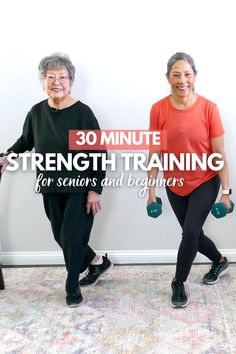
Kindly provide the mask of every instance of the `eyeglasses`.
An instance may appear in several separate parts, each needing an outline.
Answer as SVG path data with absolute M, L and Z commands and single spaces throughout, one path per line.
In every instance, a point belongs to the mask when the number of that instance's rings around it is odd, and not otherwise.
M 69 78 L 68 76 L 64 75 L 58 76 L 50 75 L 46 75 L 45 80 L 50 84 L 54 83 L 57 79 L 61 84 L 66 84 L 68 82 Z

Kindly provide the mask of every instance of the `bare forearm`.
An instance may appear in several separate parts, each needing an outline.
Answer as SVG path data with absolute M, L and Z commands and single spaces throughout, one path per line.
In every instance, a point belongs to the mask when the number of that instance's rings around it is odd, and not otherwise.
M 152 169 L 148 171 L 148 179 L 149 181 L 156 180 L 158 175 L 159 169 L 157 167 L 150 168 Z M 149 196 L 148 198 L 149 202 L 154 201 L 156 200 L 156 196 L 155 187 L 153 186 L 150 186 L 149 191 Z M 160 159 L 161 156 L 161 151 L 157 150 L 159 151 L 150 151 L 149 154 L 149 162 L 154 152 L 156 155 L 157 153 Z M 154 186 L 155 184 L 156 183 L 153 183 Z M 152 185 L 152 183 L 150 183 L 151 185 Z
M 219 171 L 219 175 L 222 189 L 229 189 L 229 175 L 227 161 L 225 154 L 224 145 L 224 137 L 223 136 L 216 138 L 212 139 L 211 143 L 212 145 L 212 149 L 214 153 L 217 153 L 221 154 L 222 158 L 221 159 L 224 163 L 224 164 L 223 168 Z
M 224 158 L 224 167 L 219 171 L 219 175 L 221 183 L 221 185 L 222 189 L 227 190 L 225 189 L 229 189 L 229 175 L 227 161 L 225 157 Z
M 149 171 L 148 172 L 148 179 L 149 181 L 156 180 L 158 173 L 158 168 L 153 168 Z M 155 191 L 155 187 L 154 186 L 150 186 L 149 191 L 149 199 L 154 199 L 155 201 L 155 195 L 156 195 Z M 154 184 L 155 186 L 155 183 Z

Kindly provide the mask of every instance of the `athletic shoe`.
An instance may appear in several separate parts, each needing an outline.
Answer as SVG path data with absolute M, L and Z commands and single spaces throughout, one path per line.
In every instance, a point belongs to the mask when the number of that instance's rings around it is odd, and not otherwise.
M 83 300 L 83 298 L 80 291 L 75 292 L 77 293 L 67 293 L 66 300 L 67 306 L 71 308 L 73 308 L 79 306 L 79 305 Z
M 95 285 L 98 281 L 101 275 L 105 273 L 111 266 L 112 264 L 108 258 L 106 257 L 108 256 L 102 256 L 103 260 L 103 263 L 99 265 L 94 265 L 90 264 L 88 268 L 88 272 L 86 276 L 82 279 L 79 282 L 80 286 L 82 287 L 91 286 Z
M 177 308 L 183 308 L 187 306 L 189 302 L 188 298 L 185 292 L 185 288 L 183 282 L 178 282 L 175 280 L 176 281 L 172 281 L 171 285 L 172 291 L 172 307 Z
M 229 269 L 229 264 L 226 257 L 224 257 L 224 262 L 213 263 L 209 272 L 205 274 L 202 280 L 204 284 L 214 284 L 218 282 L 220 277 L 227 273 Z

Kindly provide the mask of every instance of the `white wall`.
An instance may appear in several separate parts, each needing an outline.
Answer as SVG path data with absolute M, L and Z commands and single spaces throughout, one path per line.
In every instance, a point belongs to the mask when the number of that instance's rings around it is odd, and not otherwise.
M 152 104 L 169 93 L 169 87 L 165 79 L 166 65 L 168 58 L 177 51 L 185 51 L 194 57 L 198 71 L 197 92 L 216 102 L 220 109 L 226 132 L 226 147 L 230 168 L 231 186 L 235 192 L 236 169 L 234 155 L 236 130 L 235 81 L 235 40 L 236 26 L 232 0 L 184 1 L 117 0 L 81 1 L 82 0 L 22 1 L 15 0 L 2 3 L 0 28 L 1 40 L 0 150 L 4 150 L 12 144 L 20 134 L 25 117 L 31 106 L 45 97 L 38 79 L 37 66 L 42 57 L 56 51 L 67 52 L 78 70 L 72 93 L 74 97 L 88 104 L 93 110 L 103 129 L 147 129 L 149 122 L 149 111 Z M 96 219 L 91 238 L 91 245 L 98 251 L 108 250 L 116 262 L 169 262 L 175 260 L 175 255 L 180 239 L 180 229 L 173 215 L 163 189 L 159 193 L 163 200 L 164 210 L 163 214 L 157 221 L 146 216 L 146 197 L 142 198 L 138 196 L 139 188 L 122 188 L 105 189 L 102 199 L 103 209 Z M 53 240 L 48 222 L 43 212 L 41 196 L 34 193 L 35 173 L 18 171 L 13 173 L 8 172 L 4 175 L 0 189 L 0 237 L 5 264 L 40 263 L 51 263 L 61 261 L 61 253 Z M 206 231 L 232 261 L 236 261 L 235 214 L 231 214 L 224 219 L 218 221 L 209 215 L 206 225 Z

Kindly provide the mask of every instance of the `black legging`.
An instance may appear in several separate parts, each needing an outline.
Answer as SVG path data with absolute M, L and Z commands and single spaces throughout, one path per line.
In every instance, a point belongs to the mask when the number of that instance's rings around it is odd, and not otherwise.
M 87 194 L 71 193 L 45 193 L 43 197 L 45 211 L 50 221 L 54 237 L 57 242 L 62 249 L 68 274 L 66 285 L 66 291 L 72 293 L 77 292 L 78 284 L 79 274 L 83 272 L 88 266 L 96 254 L 88 245 L 91 230 L 94 218 L 92 213 L 88 214 L 86 212 L 86 206 Z
M 219 176 L 217 175 L 201 185 L 186 196 L 180 196 L 174 193 L 167 187 L 166 189 L 168 198 L 172 208 L 182 228 L 182 239 L 179 248 L 177 258 L 176 273 L 175 277 L 177 281 L 183 282 L 186 281 L 195 257 L 198 251 L 207 257 L 213 262 L 219 262 L 222 256 L 220 252 L 217 249 L 215 245 L 203 232 L 202 228 L 207 217 L 215 201 L 218 194 L 220 183 Z

